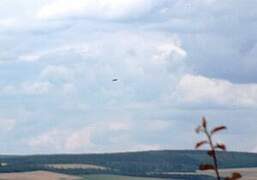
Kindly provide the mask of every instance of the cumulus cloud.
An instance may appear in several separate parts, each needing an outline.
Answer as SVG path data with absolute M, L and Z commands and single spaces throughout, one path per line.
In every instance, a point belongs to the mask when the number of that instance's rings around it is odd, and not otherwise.
M 51 152 L 74 152 L 78 153 L 87 152 L 102 152 L 133 151 L 150 150 L 154 150 L 161 149 L 162 145 L 157 142 L 140 142 L 133 137 L 136 133 L 134 132 L 150 132 L 155 133 L 166 130 L 170 127 L 170 123 L 160 120 L 155 120 L 144 122 L 143 124 L 138 122 L 131 119 L 107 120 L 108 119 L 97 122 L 94 122 L 90 124 L 81 127 L 73 128 L 68 128 L 64 130 L 60 128 L 47 131 L 42 133 L 37 136 L 31 138 L 27 144 L 29 146 L 35 151 L 42 150 L 47 150 Z M 104 139 L 101 137 L 105 137 Z
M 138 145 L 133 145 L 129 147 L 128 147 L 127 151 L 143 151 L 156 150 L 160 150 L 164 147 L 162 145 L 158 144 L 136 144 Z
M 14 119 L 4 118 L 0 118 L 0 126 L 1 132 L 8 132 L 14 129 L 16 125 L 17 121 Z
M 95 147 L 94 146 L 91 141 L 92 141 L 91 138 L 92 130 L 89 126 L 89 128 L 84 128 L 72 133 L 72 134 L 65 139 L 64 146 L 67 151 L 76 151 L 85 150 L 87 151 L 93 147 Z
M 71 80 L 75 77 L 72 76 L 74 76 L 74 72 L 69 68 L 65 66 L 50 65 L 48 66 L 44 69 L 42 71 L 40 74 L 40 78 L 50 80 Z
M 145 129 L 148 131 L 152 131 L 153 133 L 156 132 L 160 132 L 167 129 L 172 127 L 172 123 L 170 121 L 158 120 L 150 120 L 144 123 L 146 124 Z
M 34 83 L 26 83 L 22 84 L 21 91 L 26 94 L 43 94 L 48 93 L 51 88 L 51 84 L 48 82 L 38 82 Z
M 41 9 L 38 13 L 38 17 L 44 19 L 56 19 L 66 17 L 83 17 L 95 19 L 118 19 L 136 17 L 143 15 L 149 12 L 157 5 L 163 1 L 143 0 L 125 0 L 121 1 L 117 0 L 107 0 L 103 1 L 99 0 L 92 1 L 88 0 L 76 0 L 72 1 L 64 0 L 53 1 L 55 2 L 50 1 L 44 6 Z
M 88 94 L 92 93 L 92 89 L 94 89 L 94 93 L 103 97 L 104 102 L 113 103 L 117 97 L 122 98 L 118 101 L 126 103 L 128 100 L 135 99 L 157 99 L 162 91 L 166 91 L 164 86 L 160 85 L 168 80 L 171 84 L 185 68 L 185 60 L 187 53 L 180 41 L 179 38 L 172 34 L 165 34 L 152 32 L 116 31 L 116 33 L 93 33 L 90 39 L 81 39 L 79 43 L 72 43 L 51 48 L 42 52 L 40 57 L 36 60 L 47 64 L 41 71 L 39 76 L 42 81 L 48 81 L 54 84 L 68 83 L 78 89 L 77 93 L 81 93 L 80 89 L 87 87 L 83 94 L 89 99 L 91 99 Z M 108 82 L 114 77 L 118 77 L 121 81 L 116 85 L 120 88 L 116 88 Z M 148 86 L 154 86 L 148 89 L 149 95 L 141 90 Z M 87 101 L 88 105 L 95 103 L 91 101 Z M 150 97 L 144 98 L 145 95 Z M 158 76 L 153 75 L 158 73 Z
M 20 61 L 29 62 L 35 62 L 39 60 L 43 55 L 44 54 L 34 53 L 30 53 L 28 54 L 23 54 L 18 57 L 18 58 Z
M 110 121 L 98 122 L 92 123 L 84 127 L 62 130 L 64 129 L 53 129 L 42 133 L 35 137 L 31 138 L 27 144 L 35 150 L 43 148 L 53 151 L 64 152 L 93 152 L 91 151 L 99 152 L 103 152 L 100 147 L 104 145 L 96 143 L 94 139 L 100 135 L 106 134 L 105 135 L 107 142 L 115 132 L 129 130 L 130 127 L 127 121 L 119 120 L 121 121 Z M 106 135 L 107 132 L 111 134 Z
M 180 47 L 182 46 L 178 44 L 174 43 L 170 43 L 159 45 L 157 48 L 157 52 L 154 56 L 154 59 L 159 63 L 164 63 L 170 60 L 177 61 L 175 60 L 180 60 L 183 58 L 177 58 L 180 57 L 186 57 L 186 51 Z
M 180 96 L 186 103 L 195 104 L 211 104 L 229 107 L 257 107 L 257 84 L 234 84 L 226 80 L 217 79 L 213 79 L 198 75 L 193 75 L 187 74 L 180 80 L 177 87 L 177 91 Z
M 93 48 L 91 45 L 91 49 L 89 49 L 89 45 L 85 43 L 81 43 L 79 44 L 63 45 L 56 47 L 44 50 L 33 52 L 29 52 L 18 55 L 18 58 L 17 58 L 19 61 L 30 62 L 32 63 L 37 61 L 42 60 L 50 56 L 62 55 L 71 54 L 77 54 L 85 57 L 90 56 L 89 52 L 92 53 L 93 53 L 94 46 Z
M 129 130 L 131 126 L 129 122 L 127 121 L 128 122 L 124 121 L 122 122 L 120 121 L 114 121 L 108 124 L 108 129 L 116 131 L 125 130 Z
M 0 88 L 0 93 L 6 95 L 40 95 L 48 93 L 52 87 L 52 84 L 48 82 L 24 82 L 18 85 L 6 85 Z
M 6 18 L 4 19 L 0 19 L 0 27 L 3 28 L 8 28 L 12 27 L 16 25 L 16 19 L 12 18 Z
M 159 0 L 81 0 L 31 1 L 21 2 L 17 0 L 12 1 L 0 2 L 1 9 L 0 16 L 0 63 L 0 94 L 3 99 L 0 114 L 13 114 L 17 111 L 24 112 L 28 110 L 33 111 L 30 119 L 40 119 L 40 128 L 31 120 L 31 127 L 21 121 L 21 126 L 14 129 L 18 132 L 28 130 L 32 134 L 38 133 L 28 150 L 38 147 L 37 151 L 49 152 L 48 148 L 56 141 L 59 145 L 53 147 L 51 152 L 67 151 L 84 152 L 117 151 L 165 147 L 170 143 L 173 148 L 193 147 L 190 140 L 182 138 L 192 135 L 191 131 L 194 121 L 204 114 L 215 116 L 215 119 L 233 119 L 234 121 L 224 121 L 231 129 L 240 127 L 235 123 L 255 125 L 256 110 L 256 51 L 256 0 L 235 1 L 201 0 Z M 256 131 L 247 129 L 242 150 L 252 150 L 254 146 L 249 140 Z M 46 132 L 37 132 L 41 127 L 49 128 L 54 120 L 57 129 Z M 121 118 L 111 118 L 118 113 L 123 114 L 119 117 L 130 117 L 125 120 Z M 78 127 L 71 127 L 70 117 L 77 117 L 71 124 Z M 244 138 L 232 134 L 230 139 Z M 111 82 L 114 77 L 120 80 L 115 83 Z M 197 107 L 197 112 L 192 113 L 192 107 Z M 181 139 L 172 139 L 179 134 Z M 19 137 L 24 135 L 20 135 L 12 142 L 17 142 Z M 15 113 L 18 118 L 24 115 Z M 7 18 L 10 13 L 14 19 Z M 68 133 L 61 130 L 69 128 Z M 226 108 L 234 108 L 232 112 Z M 24 103 L 21 99 L 29 103 Z
M 62 149 L 63 137 L 64 133 L 56 129 L 54 129 L 42 134 L 34 137 L 29 140 L 28 140 L 27 144 L 31 147 L 36 150 L 38 149 L 42 149 L 42 151 L 49 149 L 49 151 L 59 151 Z

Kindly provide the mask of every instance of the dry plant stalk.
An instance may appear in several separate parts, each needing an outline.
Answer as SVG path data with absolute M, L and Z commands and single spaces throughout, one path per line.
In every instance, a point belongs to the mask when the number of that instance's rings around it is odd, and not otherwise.
M 217 180 L 221 180 L 221 177 L 219 172 L 217 156 L 217 151 L 219 150 L 226 151 L 226 147 L 225 144 L 219 143 L 214 143 L 212 138 L 214 134 L 223 130 L 228 129 L 224 126 L 220 126 L 213 128 L 210 132 L 207 126 L 207 121 L 205 117 L 202 118 L 202 122 L 201 124 L 196 130 L 197 133 L 204 133 L 206 137 L 206 140 L 199 141 L 196 145 L 195 148 L 197 149 L 204 145 L 209 145 L 210 149 L 208 150 L 208 154 L 213 160 L 213 164 L 204 164 L 200 165 L 199 169 L 203 171 L 208 170 L 214 170 L 217 178 Z M 240 173 L 234 171 L 230 177 L 226 177 L 225 180 L 236 180 L 241 178 L 242 177 Z

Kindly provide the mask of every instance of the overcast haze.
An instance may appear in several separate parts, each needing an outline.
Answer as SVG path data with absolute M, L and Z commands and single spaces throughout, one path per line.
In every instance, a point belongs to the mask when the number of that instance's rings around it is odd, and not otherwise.
M 200 137 L 194 134 L 194 129 L 204 114 L 212 125 L 225 124 L 229 129 L 216 139 L 227 143 L 228 150 L 257 152 L 257 30 L 257 0 L 72 0 L 1 0 L 0 6 L 0 153 L 12 154 L 47 153 L 84 153 L 166 149 L 194 149 L 194 144 Z M 119 81 L 113 82 L 114 77 Z

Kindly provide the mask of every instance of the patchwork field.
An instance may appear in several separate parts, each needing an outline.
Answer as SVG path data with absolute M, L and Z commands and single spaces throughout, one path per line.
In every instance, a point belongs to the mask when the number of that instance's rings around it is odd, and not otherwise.
M 77 180 L 81 179 L 80 177 L 72 176 L 61 174 L 44 171 L 35 171 L 35 172 L 17 173 L 6 173 L 0 174 L 0 180 Z
M 242 176 L 241 180 L 256 180 L 257 178 L 257 168 L 237 168 L 235 169 L 224 169 L 220 170 L 221 176 L 225 177 L 230 175 L 233 172 L 237 172 L 241 173 L 243 177 Z M 214 176 L 214 173 L 211 171 L 207 171 L 209 172 L 198 172 L 201 174 L 205 174 Z
M 164 180 L 166 179 L 154 178 L 149 178 L 133 177 L 124 176 L 108 175 L 87 175 L 89 176 L 85 176 L 84 179 L 85 180 Z M 171 180 L 170 178 L 169 180 Z
M 154 178 L 150 178 L 132 177 L 125 176 L 107 175 L 90 175 L 82 177 L 76 176 L 72 176 L 61 174 L 44 171 L 35 171 L 37 172 L 18 173 L 8 173 L 0 174 L 0 180 L 164 180 L 166 179 Z
M 240 179 L 245 180 L 257 180 L 257 168 L 238 168 L 236 169 L 224 169 L 220 170 L 221 174 L 221 176 L 225 177 L 230 175 L 233 172 L 239 172 L 241 173 L 243 177 Z M 105 175 L 89 175 L 84 177 L 84 180 L 166 180 L 162 178 L 151 178 L 133 177 L 123 176 Z M 215 176 L 215 175 L 212 171 L 206 172 L 202 172 L 198 171 L 197 173 L 178 173 L 180 172 L 175 173 L 171 173 L 169 174 L 186 175 L 208 175 Z M 169 180 L 171 180 L 170 177 Z
M 58 173 L 54 173 L 46 171 L 33 171 L 35 172 L 17 173 L 4 173 L 0 174 L 0 180 L 166 180 L 162 178 L 149 178 L 128 176 L 108 175 L 87 175 L 82 177 L 78 176 L 72 176 Z M 228 169 L 222 170 L 220 171 L 222 176 L 224 177 L 230 175 L 232 171 L 233 172 L 240 172 L 243 176 L 242 180 L 256 180 L 257 178 L 257 168 L 242 168 L 238 169 Z M 198 171 L 197 173 L 192 173 L 196 175 L 201 175 L 205 174 L 206 175 L 210 175 L 214 176 L 214 173 L 210 171 L 211 172 L 202 172 Z M 171 173 L 174 174 L 183 174 L 181 173 Z M 173 179 L 167 178 L 171 180 Z
M 108 168 L 101 166 L 94 165 L 88 164 L 49 164 L 45 166 L 48 167 L 55 169 L 91 169 L 104 170 L 108 169 Z

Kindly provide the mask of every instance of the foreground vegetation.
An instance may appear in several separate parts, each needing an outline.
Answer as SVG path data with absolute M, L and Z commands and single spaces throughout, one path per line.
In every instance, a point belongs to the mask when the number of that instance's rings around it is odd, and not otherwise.
M 215 172 L 217 180 L 221 180 L 222 177 L 221 176 L 219 170 L 220 169 L 219 167 L 217 153 L 218 150 L 226 151 L 226 145 L 222 143 L 215 143 L 213 140 L 213 135 L 217 134 L 216 133 L 224 130 L 227 129 L 225 126 L 218 126 L 211 129 L 210 131 L 207 125 L 207 121 L 205 117 L 204 118 L 203 116 L 201 126 L 200 124 L 196 130 L 197 133 L 202 133 L 206 136 L 205 138 L 207 139 L 197 142 L 195 148 L 197 149 L 204 145 L 208 145 L 210 149 L 209 149 L 207 153 L 211 158 L 213 161 L 213 163 L 212 164 L 206 163 L 208 164 L 201 164 L 199 167 L 199 169 L 203 171 L 212 170 Z M 231 173 L 232 174 L 225 177 L 225 180 L 237 180 L 241 178 L 242 176 L 239 172 L 235 171 Z

